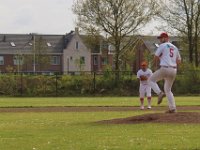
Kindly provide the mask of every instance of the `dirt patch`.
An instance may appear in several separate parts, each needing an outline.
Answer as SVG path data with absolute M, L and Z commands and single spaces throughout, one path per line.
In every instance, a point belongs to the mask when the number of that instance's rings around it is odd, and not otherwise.
M 66 106 L 61 107 L 61 106 L 59 107 L 14 107 L 4 108 L 0 108 L 0 112 L 7 112 L 5 113 L 14 112 L 93 112 L 116 111 L 140 111 L 144 112 L 155 111 L 163 111 L 167 110 L 167 107 L 154 107 L 150 110 L 144 109 L 146 110 L 139 110 L 139 107 L 134 107 L 124 106 L 118 107 L 120 106 L 76 106 Z M 200 106 L 180 106 L 179 108 L 178 106 L 178 111 L 200 111 Z
M 200 124 L 200 113 L 196 112 L 178 112 L 180 113 L 168 114 L 164 113 L 148 114 L 137 116 L 126 118 L 122 118 L 118 119 L 108 120 L 101 121 L 98 123 L 109 124 L 131 124 L 148 123 L 188 123 L 186 124 L 191 123 Z

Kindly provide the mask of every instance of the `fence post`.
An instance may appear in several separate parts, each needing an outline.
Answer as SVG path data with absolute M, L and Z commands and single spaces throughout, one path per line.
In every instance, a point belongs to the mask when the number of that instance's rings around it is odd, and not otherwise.
M 93 91 L 95 95 L 96 89 L 96 71 L 94 71 L 93 74 L 93 90 L 95 91 Z
M 57 96 L 58 84 L 57 78 L 58 80 L 58 75 L 57 72 L 55 78 L 56 76 L 56 98 Z
M 23 95 L 23 74 L 22 71 L 20 75 L 21 82 L 20 93 L 22 97 Z

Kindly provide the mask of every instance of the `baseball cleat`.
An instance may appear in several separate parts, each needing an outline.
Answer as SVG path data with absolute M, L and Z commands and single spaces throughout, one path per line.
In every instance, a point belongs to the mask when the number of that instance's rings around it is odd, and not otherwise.
M 149 106 L 148 105 L 147 109 L 151 109 L 153 107 Z
M 158 102 L 157 103 L 158 105 L 162 103 L 163 98 L 165 97 L 165 93 L 161 92 L 158 96 Z
M 144 106 L 142 106 L 141 105 L 140 110 L 144 110 Z
M 169 110 L 164 113 L 176 113 L 178 111 L 175 109 L 171 109 L 173 110 Z

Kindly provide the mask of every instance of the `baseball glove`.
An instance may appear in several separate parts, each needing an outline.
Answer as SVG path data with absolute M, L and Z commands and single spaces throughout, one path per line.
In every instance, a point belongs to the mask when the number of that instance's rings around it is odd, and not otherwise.
M 142 81 L 146 81 L 148 78 L 145 76 L 140 76 L 140 80 Z

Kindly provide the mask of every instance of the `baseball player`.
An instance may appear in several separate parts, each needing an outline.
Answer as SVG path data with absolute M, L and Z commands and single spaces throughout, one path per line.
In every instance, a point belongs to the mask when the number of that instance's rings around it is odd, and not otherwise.
M 140 81 L 140 86 L 139 90 L 140 96 L 140 109 L 143 110 L 144 108 L 144 99 L 146 94 L 148 102 L 148 107 L 146 108 L 151 109 L 151 88 L 147 81 L 150 76 L 152 75 L 152 71 L 150 69 L 149 70 L 147 66 L 148 66 L 147 62 L 143 61 L 141 64 L 141 68 L 137 73 L 137 77 Z
M 162 103 L 162 100 L 165 95 L 166 95 L 168 101 L 169 109 L 166 113 L 175 113 L 176 111 L 176 106 L 173 94 L 171 91 L 172 86 L 174 82 L 177 72 L 177 65 L 181 63 L 181 57 L 179 51 L 176 46 L 175 46 L 169 42 L 169 37 L 167 33 L 166 32 L 162 32 L 159 37 L 157 37 L 160 41 L 161 44 L 159 46 L 156 52 L 155 51 L 154 62 L 155 63 L 157 64 L 158 61 L 160 61 L 160 68 L 155 72 L 153 74 L 148 80 L 151 87 L 158 96 L 158 104 Z M 164 93 L 161 91 L 156 82 L 157 82 L 164 79 Z

